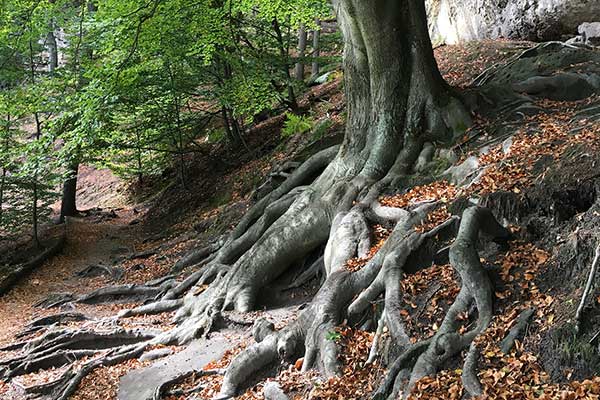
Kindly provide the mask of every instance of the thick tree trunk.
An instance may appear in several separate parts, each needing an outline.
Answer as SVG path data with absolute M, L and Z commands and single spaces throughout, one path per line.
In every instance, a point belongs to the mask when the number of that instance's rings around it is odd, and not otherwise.
M 65 180 L 63 184 L 63 190 L 61 204 L 60 218 L 59 222 L 62 223 L 65 221 L 65 217 L 72 217 L 77 215 L 76 200 L 77 179 L 79 163 L 75 163 L 70 166 L 68 173 L 68 176 Z
M 409 255 L 423 243 L 451 225 L 457 217 L 452 218 L 428 232 L 420 233 L 414 229 L 436 205 L 429 203 L 410 209 L 387 209 L 376 201 L 382 189 L 394 186 L 398 178 L 409 173 L 425 142 L 450 140 L 470 123 L 469 116 L 442 78 L 437 68 L 428 34 L 423 0 L 400 2 L 396 0 L 333 0 L 345 43 L 344 56 L 346 101 L 348 114 L 344 141 L 341 146 L 323 150 L 306 161 L 279 186 L 252 207 L 226 239 L 216 245 L 216 250 L 201 249 L 187 256 L 197 270 L 179 283 L 165 282 L 164 294 L 159 301 L 121 313 L 127 316 L 176 310 L 177 327 L 131 349 L 125 347 L 110 358 L 100 359 L 99 364 L 136 356 L 149 344 L 183 343 L 210 332 L 224 310 L 250 311 L 254 308 L 260 291 L 290 269 L 325 245 L 323 257 L 325 282 L 310 304 L 301 312 L 296 322 L 277 332 L 270 326 L 257 326 L 256 342 L 235 358 L 226 373 L 219 398 L 230 398 L 252 373 L 281 357 L 288 358 L 304 350 L 303 370 L 317 366 L 328 376 L 340 372 L 336 344 L 326 336 L 346 318 L 351 319 L 364 314 L 371 301 L 384 293 L 385 320 L 392 337 L 404 352 L 391 370 L 395 371 L 422 353 L 413 381 L 424 371 L 435 370 L 438 363 L 429 341 L 413 345 L 409 343 L 401 316 L 397 312 L 399 291 L 398 278 Z M 472 245 L 479 230 L 478 219 L 490 217 L 487 212 L 471 211 L 459 237 L 465 246 L 455 246 L 452 251 L 454 266 L 466 282 L 463 300 L 453 308 L 461 311 L 467 300 L 474 298 L 482 316 L 481 327 L 489 322 L 489 290 L 483 286 L 482 293 L 472 290 L 480 276 L 479 265 L 470 261 L 479 259 Z M 368 219 L 383 219 L 395 224 L 394 231 L 372 259 L 359 271 L 351 272 L 343 266 L 352 257 L 365 255 L 371 247 Z M 59 399 L 66 399 L 86 372 L 69 380 Z M 470 343 L 465 339 L 445 353 L 452 354 Z M 464 276 L 474 271 L 473 278 L 466 281 Z M 279 33 L 278 26 L 274 20 L 274 30 Z M 393 385 L 395 372 L 389 380 Z
M 199 290 L 192 289 L 186 297 L 185 305 L 178 312 L 177 319 L 183 322 L 178 331 L 172 332 L 172 340 L 181 342 L 207 331 L 221 310 L 231 308 L 244 312 L 253 309 L 258 292 L 282 274 L 292 265 L 329 240 L 336 234 L 332 225 L 336 216 L 352 225 L 356 222 L 343 216 L 353 207 L 372 207 L 380 188 L 394 184 L 396 178 L 409 172 L 425 141 L 452 139 L 456 125 L 466 126 L 469 117 L 443 80 L 437 68 L 427 30 L 425 11 L 422 0 L 401 4 L 394 0 L 380 0 L 369 2 L 358 0 L 337 0 L 334 4 L 345 40 L 345 82 L 348 117 L 344 141 L 336 156 L 316 179 L 304 171 L 319 165 L 320 155 L 309 161 L 287 183 L 259 202 L 239 224 L 223 247 L 211 258 L 206 270 L 191 279 L 191 284 L 203 285 L 206 280 L 215 280 L 209 289 L 198 295 Z M 189 288 L 190 283 L 186 282 L 172 293 L 181 293 Z M 362 215 L 363 209 L 357 209 L 348 215 Z M 351 257 L 353 247 L 349 245 L 346 257 Z M 306 185 L 296 192 L 294 186 Z
M 409 172 L 425 141 L 452 138 L 454 125 L 459 119 L 465 127 L 468 115 L 453 96 L 438 71 L 427 30 L 425 11 L 422 0 L 399 4 L 396 0 L 380 0 L 369 2 L 358 0 L 339 0 L 334 3 L 345 40 L 345 81 L 348 116 L 344 141 L 337 155 L 320 176 L 300 193 L 284 192 L 264 198 L 255 208 L 256 216 L 251 212 L 234 231 L 229 240 L 213 260 L 212 276 L 224 273 L 222 281 L 212 285 L 215 292 L 207 291 L 201 296 L 190 295 L 178 318 L 183 321 L 190 316 L 212 317 L 222 309 L 232 307 L 240 311 L 252 310 L 258 292 L 296 262 L 327 241 L 334 216 L 349 211 L 353 203 L 362 202 L 370 206 L 374 199 L 364 198 L 372 187 L 389 186 L 398 177 Z M 202 331 L 202 324 L 191 319 L 191 331 L 184 336 Z M 298 185 L 306 184 L 307 177 L 298 172 Z M 312 161 L 307 161 L 307 168 L 311 168 Z
M 379 0 L 367 2 L 356 0 L 337 0 L 334 4 L 345 41 L 344 61 L 348 114 L 348 120 L 343 148 L 340 154 L 345 166 L 352 166 L 367 177 L 376 179 L 387 173 L 407 173 L 425 141 L 451 139 L 456 130 L 460 128 L 458 121 L 468 120 L 468 116 L 453 96 L 440 74 L 435 61 L 427 29 L 425 10 L 422 1 L 399 2 L 392 0 Z

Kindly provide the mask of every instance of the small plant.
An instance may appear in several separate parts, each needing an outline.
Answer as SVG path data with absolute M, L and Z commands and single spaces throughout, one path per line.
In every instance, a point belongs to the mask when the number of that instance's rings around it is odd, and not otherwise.
M 330 119 L 325 119 L 316 123 L 313 129 L 313 135 L 312 133 L 313 140 L 320 140 L 327 132 L 333 124 Z
M 336 341 L 341 339 L 342 337 L 341 333 L 340 333 L 336 331 L 331 331 L 326 333 L 326 339 L 329 340 Z
M 301 134 L 310 131 L 313 127 L 315 123 L 311 117 L 307 116 L 296 115 L 292 113 L 286 113 L 287 118 L 285 122 L 282 130 L 281 135 L 286 138 L 297 134 Z
M 234 194 L 230 191 L 226 190 L 226 191 L 215 193 L 215 195 L 209 200 L 209 204 L 212 208 L 216 208 L 224 205 L 228 203 L 232 200 Z
M 209 143 L 215 144 L 220 142 L 224 140 L 225 136 L 225 132 L 224 129 L 214 129 L 216 130 L 211 130 L 208 134 L 207 139 Z

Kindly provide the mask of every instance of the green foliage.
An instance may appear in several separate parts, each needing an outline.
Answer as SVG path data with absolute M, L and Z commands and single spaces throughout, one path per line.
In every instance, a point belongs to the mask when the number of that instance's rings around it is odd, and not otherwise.
M 308 116 L 296 115 L 292 113 L 286 113 L 286 120 L 282 129 L 281 134 L 284 137 L 289 137 L 297 134 L 301 134 L 310 131 L 313 127 L 315 123 L 313 119 Z
M 226 204 L 230 202 L 232 198 L 232 192 L 229 190 L 225 190 L 225 191 L 217 193 L 211 198 L 209 203 L 212 208 L 216 208 Z
M 339 341 L 342 337 L 341 333 L 340 333 L 336 331 L 328 331 L 325 336 L 326 340 Z
M 331 120 L 327 119 L 318 122 L 314 124 L 314 128 L 312 129 L 313 133 L 312 134 L 313 140 L 319 140 L 324 137 L 325 133 L 326 134 L 333 124 Z
M 85 0 L 78 2 L 63 0 L 0 0 L 0 231 L 10 224 L 12 232 L 25 227 L 33 220 L 33 190 L 40 197 L 36 205 L 45 212 L 55 198 L 68 165 L 90 163 L 109 167 L 122 176 L 142 178 L 170 168 L 185 172 L 185 155 L 195 151 L 205 136 L 212 143 L 236 139 L 222 128 L 235 122 L 244 132 L 244 123 L 263 111 L 281 105 L 294 109 L 296 95 L 304 84 L 291 78 L 290 71 L 297 59 L 294 54 L 299 25 L 314 29 L 316 19 L 330 17 L 331 10 L 327 0 L 225 0 L 215 1 L 169 0 Z M 308 117 L 293 121 L 291 116 L 287 128 L 292 134 L 309 131 L 314 123 Z M 57 68 L 49 68 L 51 36 L 60 36 L 60 62 Z M 340 45 L 324 41 L 323 49 Z M 332 61 L 323 56 L 322 63 Z
M 218 143 L 222 142 L 225 138 L 225 130 L 221 128 L 222 129 L 215 129 L 208 132 L 207 138 L 209 143 Z

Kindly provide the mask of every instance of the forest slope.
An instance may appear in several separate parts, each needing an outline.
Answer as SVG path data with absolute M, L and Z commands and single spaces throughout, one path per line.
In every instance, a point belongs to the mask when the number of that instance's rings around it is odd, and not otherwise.
M 598 241 L 599 204 L 600 97 L 580 81 L 562 80 L 547 93 L 529 79 L 541 72 L 558 77 L 564 74 L 598 74 L 598 50 L 587 49 L 584 57 L 556 44 L 545 47 L 523 42 L 489 41 L 462 46 L 444 46 L 436 52 L 441 71 L 451 84 L 466 88 L 466 99 L 481 105 L 474 125 L 454 147 L 433 152 L 417 163 L 416 171 L 403 182 L 404 191 L 386 193 L 379 199 L 383 207 L 405 208 L 435 200 L 437 206 L 414 231 L 427 233 L 448 222 L 449 231 L 440 231 L 436 241 L 426 241 L 412 256 L 399 282 L 398 308 L 412 343 L 434 337 L 460 290 L 461 281 L 448 262 L 453 216 L 460 215 L 472 200 L 490 209 L 496 218 L 510 229 L 513 240 L 499 244 L 483 241 L 479 251 L 480 260 L 494 287 L 494 316 L 488 329 L 475 341 L 477 353 L 471 352 L 484 393 L 490 398 L 592 398 L 600 393 L 597 346 L 598 315 L 597 291 L 590 296 L 580 325 L 574 318 Z M 157 296 L 160 286 L 169 280 L 172 266 L 190 251 L 217 241 L 255 200 L 250 194 L 267 179 L 272 166 L 304 158 L 340 138 L 344 105 L 338 81 L 315 87 L 305 100 L 317 122 L 330 118 L 334 122 L 319 138 L 300 134 L 268 146 L 285 119 L 279 115 L 254 128 L 249 146 L 267 144 L 255 158 L 235 167 L 225 165 L 219 172 L 190 182 L 191 191 L 168 187 L 144 206 L 132 204 L 121 210 L 106 210 L 69 221 L 66 252 L 41 268 L 0 299 L 2 342 L 8 346 L 16 341 L 12 336 L 24 330 L 17 340 L 34 340 L 52 329 L 77 329 L 83 332 L 151 332 L 172 330 L 172 310 L 156 315 L 109 317 L 118 310 L 130 309 Z M 373 392 L 394 383 L 383 380 L 394 366 L 381 356 L 390 345 L 389 332 L 372 329 L 381 313 L 380 300 L 372 300 L 373 316 L 357 324 L 344 323 L 328 331 L 328 340 L 338 346 L 341 375 L 330 379 L 313 372 L 301 372 L 302 356 L 258 370 L 240 388 L 241 399 L 263 398 L 268 376 L 291 398 L 329 399 L 338 398 L 371 398 Z M 293 321 L 318 290 L 322 276 L 316 270 L 300 283 L 298 271 L 285 274 L 266 289 L 258 310 L 251 313 L 224 312 L 217 335 L 205 339 L 208 346 L 225 337 L 233 343 L 231 350 L 201 368 L 212 371 L 227 367 L 242 348 L 252 346 L 251 324 L 262 317 L 274 323 L 276 330 Z M 0 391 L 7 399 L 20 399 L 86 364 L 90 358 L 106 356 L 106 349 L 75 357 L 78 361 L 21 364 L 13 363 L 30 349 L 17 346 L 0 352 L 2 365 L 7 367 Z M 191 369 L 176 382 L 151 381 L 163 399 L 213 398 L 221 391 L 224 376 Z M 117 397 L 119 378 L 131 369 L 148 368 L 149 361 L 130 360 L 94 369 L 81 383 L 73 399 L 108 399 Z M 461 379 L 466 366 L 456 357 L 444 363 L 438 376 L 421 378 L 414 384 L 413 398 L 461 398 L 466 390 Z M 348 259 L 343 267 L 352 274 L 361 271 L 382 248 L 394 228 L 390 224 L 372 224 L 373 244 L 365 256 Z M 143 286 L 139 292 L 84 294 L 108 284 Z M 164 357 L 160 362 L 168 363 L 172 353 L 184 350 L 182 346 L 154 345 L 144 350 Z M 52 315 L 59 311 L 74 314 L 49 326 L 41 324 L 25 326 L 29 321 Z M 470 309 L 458 316 L 461 333 L 476 323 L 477 315 Z M 70 297 L 53 297 L 55 307 L 43 308 L 33 306 L 53 292 L 69 292 Z M 177 284 L 203 267 L 197 265 L 175 272 Z M 106 266 L 86 277 L 73 274 L 97 263 Z M 476 92 L 469 84 L 476 78 L 489 86 Z M 210 166 L 216 155 L 199 161 L 198 171 Z M 515 83 L 519 93 L 531 91 L 531 97 L 505 89 Z M 139 399 L 123 390 L 120 399 Z

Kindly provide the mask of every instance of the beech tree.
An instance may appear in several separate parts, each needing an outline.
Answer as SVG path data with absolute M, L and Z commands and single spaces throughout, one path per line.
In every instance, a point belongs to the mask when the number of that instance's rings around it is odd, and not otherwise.
M 328 376 L 339 372 L 336 344 L 325 336 L 345 318 L 359 316 L 373 299 L 385 291 L 386 307 L 397 308 L 398 280 L 388 278 L 399 277 L 408 254 L 439 229 L 420 235 L 412 229 L 425 217 L 429 204 L 415 210 L 395 212 L 378 204 L 379 194 L 385 189 L 396 186 L 403 176 L 409 173 L 425 142 L 450 141 L 464 130 L 470 121 L 469 114 L 458 98 L 443 80 L 437 67 L 427 29 L 425 10 L 423 0 L 400 2 L 393 0 L 338 0 L 333 2 L 344 39 L 344 65 L 346 98 L 348 114 L 344 140 L 340 147 L 327 149 L 310 158 L 285 182 L 253 207 L 233 231 L 226 242 L 193 277 L 169 292 L 157 307 L 172 307 L 172 300 L 195 281 L 196 287 L 188 291 L 177 313 L 178 327 L 166 335 L 166 341 L 184 342 L 209 331 L 222 310 L 233 308 L 241 312 L 253 311 L 260 291 L 288 269 L 326 243 L 323 260 L 327 278 L 312 302 L 292 325 L 279 332 L 267 330 L 260 343 L 250 347 L 233 361 L 226 374 L 221 393 L 223 397 L 231 396 L 252 373 L 279 357 L 290 357 L 304 347 L 303 371 L 318 365 Z M 489 307 L 490 289 L 474 262 L 476 254 L 473 244 L 480 227 L 479 218 L 486 219 L 480 228 L 491 229 L 497 236 L 504 237 L 508 234 L 491 216 L 476 209 L 465 219 L 452 256 L 465 284 L 482 285 L 481 294 L 466 290 L 455 309 L 462 310 L 475 297 L 483 323 L 467 335 L 450 340 L 454 322 L 450 313 L 439 340 L 431 341 L 431 348 L 419 343 L 423 355 L 416 364 L 410 384 L 434 369 L 470 342 L 491 315 Z M 370 247 L 367 218 L 385 218 L 397 221 L 393 234 L 373 260 L 359 272 L 353 274 L 344 268 L 345 261 L 357 255 L 364 256 Z M 397 313 L 389 311 L 387 323 L 401 354 L 412 354 L 413 349 Z M 210 287 L 196 296 L 201 285 L 212 279 Z M 188 262 L 200 261 L 192 255 Z M 466 276 L 474 270 L 475 276 Z
M 388 376 L 376 394 L 386 398 L 393 390 L 396 377 L 409 376 L 403 388 L 407 394 L 418 379 L 432 373 L 450 357 L 467 348 L 489 323 L 492 315 L 490 281 L 481 267 L 475 246 L 480 230 L 498 240 L 506 240 L 510 235 L 485 208 L 468 208 L 463 214 L 455 241 L 449 251 L 450 262 L 461 277 L 463 288 L 433 338 L 414 344 L 409 340 L 399 309 L 400 277 L 412 252 L 444 230 L 453 228 L 458 216 L 427 232 L 416 231 L 414 227 L 423 222 L 436 204 L 425 203 L 411 209 L 396 209 L 383 206 L 378 201 L 380 194 L 391 189 L 398 191 L 427 143 L 449 143 L 462 134 L 470 122 L 470 114 L 457 95 L 444 81 L 437 67 L 428 33 L 423 0 L 334 0 L 333 5 L 344 39 L 344 72 L 347 112 L 345 134 L 342 144 L 317 153 L 299 167 L 280 185 L 253 206 L 225 240 L 192 252 L 174 265 L 174 272 L 195 264 L 198 270 L 179 283 L 166 281 L 159 286 L 137 285 L 102 289 L 85 297 L 88 302 L 93 296 L 150 293 L 159 300 L 119 313 L 121 317 L 177 310 L 177 327 L 156 337 L 115 335 L 125 346 L 88 363 L 77 373 L 65 376 L 61 385 L 53 387 L 56 399 L 67 399 L 85 374 L 98 365 L 114 364 L 139 355 L 150 345 L 187 342 L 210 332 L 224 310 L 251 311 L 257 306 L 257 298 L 263 289 L 304 259 L 311 265 L 303 275 L 322 269 L 326 278 L 318 292 L 296 321 L 277 332 L 270 323 L 258 322 L 255 327 L 255 343 L 238 355 L 227 369 L 219 398 L 230 398 L 253 373 L 282 357 L 287 359 L 304 352 L 303 371 L 317 366 L 328 377 L 340 371 L 336 343 L 327 336 L 346 319 L 355 322 L 368 312 L 372 301 L 382 295 L 385 309 L 379 324 L 388 325 L 394 348 Z M 385 221 L 394 225 L 392 234 L 373 258 L 360 271 L 352 272 L 343 266 L 353 256 L 365 257 L 371 246 L 368 221 Z M 300 7 L 311 0 L 288 2 L 282 1 L 252 2 L 252 11 L 274 17 L 288 4 Z M 456 317 L 473 303 L 478 307 L 478 323 L 462 334 L 457 331 Z M 465 366 L 464 385 L 471 394 L 478 394 L 477 376 Z M 52 340 L 54 345 L 61 340 L 73 342 L 73 335 Z M 24 358 L 35 361 L 35 350 Z

